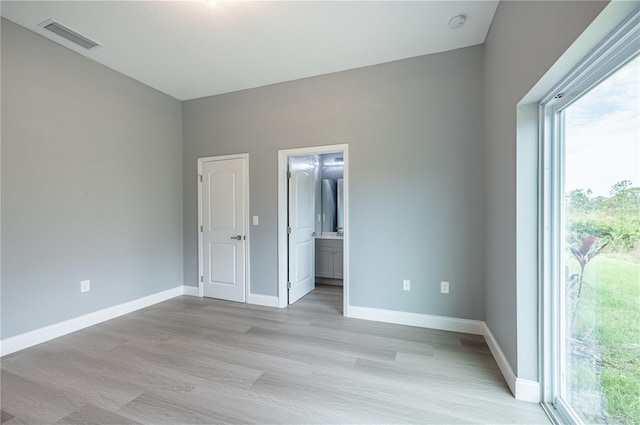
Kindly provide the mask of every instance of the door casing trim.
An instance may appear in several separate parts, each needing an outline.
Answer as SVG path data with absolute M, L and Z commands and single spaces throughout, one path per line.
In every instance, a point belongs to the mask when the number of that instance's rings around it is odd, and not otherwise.
M 341 144 L 278 150 L 278 296 L 278 307 L 283 308 L 288 305 L 287 288 L 287 164 L 289 156 L 294 156 L 342 152 L 344 165 L 343 184 L 344 223 L 343 254 L 344 275 L 343 280 L 343 316 L 349 317 L 349 236 L 350 232 L 349 221 L 349 165 L 348 144 Z
M 203 275 L 203 259 L 202 234 L 199 230 L 201 225 L 203 225 L 202 214 L 202 188 L 203 184 L 198 177 L 202 174 L 202 166 L 204 162 L 221 161 L 233 159 L 243 159 L 245 163 L 244 172 L 244 187 L 243 187 L 245 207 L 244 228 L 244 235 L 246 235 L 245 252 L 245 281 L 244 285 L 245 299 L 245 303 L 249 301 L 250 287 L 250 239 L 249 229 L 250 207 L 249 202 L 250 198 L 249 193 L 249 153 L 241 153 L 239 154 L 205 157 L 197 158 L 197 174 L 196 179 L 198 187 L 198 218 L 197 222 L 198 246 L 198 296 L 203 298 L 203 283 L 201 279 Z

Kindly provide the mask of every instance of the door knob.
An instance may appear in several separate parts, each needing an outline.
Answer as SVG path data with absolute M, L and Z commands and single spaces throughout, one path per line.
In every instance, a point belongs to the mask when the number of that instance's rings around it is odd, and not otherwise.
M 238 236 L 234 236 L 230 237 L 230 239 L 241 240 L 242 240 L 242 236 L 240 235 L 236 235 Z
M 316 236 L 317 235 L 316 232 L 314 232 L 310 235 L 312 236 Z

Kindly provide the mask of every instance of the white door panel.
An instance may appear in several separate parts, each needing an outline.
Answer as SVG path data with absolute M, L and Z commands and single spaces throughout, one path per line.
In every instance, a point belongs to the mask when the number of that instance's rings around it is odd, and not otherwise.
M 204 296 L 240 302 L 245 302 L 246 224 L 245 183 L 246 161 L 242 158 L 204 161 L 202 165 L 202 185 L 201 189 L 202 199 L 202 252 L 203 292 Z
M 294 303 L 315 288 L 315 165 L 309 162 L 309 158 L 301 158 L 291 157 L 289 161 L 290 178 L 289 183 L 289 226 L 291 230 L 289 237 L 289 259 L 289 281 L 291 285 L 289 292 L 289 304 Z
M 225 169 L 211 172 L 208 176 L 211 196 L 209 198 L 209 207 L 210 211 L 208 225 L 208 230 L 235 230 L 237 227 L 236 220 L 237 216 L 235 195 L 236 193 L 236 181 L 235 170 Z
M 304 241 L 297 244 L 295 248 L 297 261 L 296 273 L 295 282 L 301 282 L 311 278 L 311 267 L 310 256 L 309 254 L 311 251 L 310 243 L 308 241 Z
M 237 276 L 235 267 L 230 267 L 227 265 L 236 264 L 237 260 L 236 258 L 237 248 L 236 246 L 229 244 L 210 244 L 210 263 L 209 261 L 211 281 L 220 284 L 237 285 Z

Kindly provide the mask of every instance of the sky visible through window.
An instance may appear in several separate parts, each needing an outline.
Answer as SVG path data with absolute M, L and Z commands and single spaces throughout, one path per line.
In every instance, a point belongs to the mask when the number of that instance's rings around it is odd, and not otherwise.
M 565 192 L 568 193 L 575 189 L 591 189 L 594 196 L 608 197 L 614 184 L 623 180 L 629 180 L 635 188 L 640 186 L 640 56 L 637 56 L 565 110 L 565 141 L 566 157 L 571 159 L 565 170 Z

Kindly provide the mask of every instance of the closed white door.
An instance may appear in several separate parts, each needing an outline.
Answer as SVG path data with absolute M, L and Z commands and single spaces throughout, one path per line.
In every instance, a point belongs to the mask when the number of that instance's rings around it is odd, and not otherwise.
M 201 252 L 203 291 L 204 296 L 232 301 L 245 302 L 245 297 L 247 244 L 246 239 L 246 191 L 245 187 L 246 161 L 244 157 L 220 160 L 206 160 L 201 163 Z
M 289 233 L 288 250 L 288 261 L 289 265 L 288 276 L 290 284 L 288 300 L 291 305 L 315 288 L 315 165 L 307 159 L 291 157 L 289 161 L 289 179 L 288 196 L 289 200 L 288 229 Z

